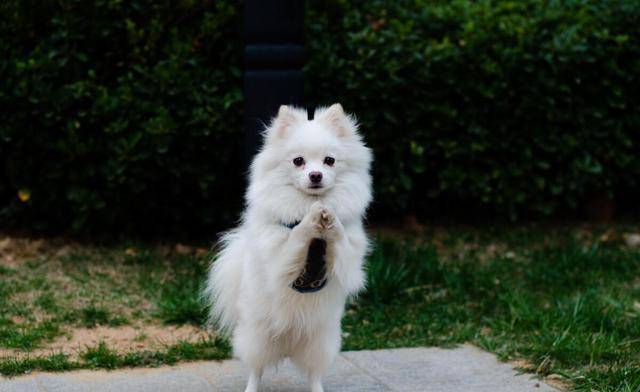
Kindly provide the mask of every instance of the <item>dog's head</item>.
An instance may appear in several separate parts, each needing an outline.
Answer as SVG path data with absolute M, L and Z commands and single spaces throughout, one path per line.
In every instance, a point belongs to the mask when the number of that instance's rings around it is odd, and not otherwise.
M 293 186 L 301 192 L 311 195 L 321 195 L 335 187 L 336 178 L 345 168 L 349 152 L 345 143 L 349 138 L 357 137 L 355 121 L 344 113 L 341 105 L 336 104 L 328 108 L 318 111 L 313 120 L 308 121 L 306 111 L 282 106 L 267 136 L 266 145 L 279 145 L 282 152 L 283 165 Z
M 284 198 L 283 202 L 292 201 L 297 193 L 307 201 L 320 198 L 351 198 L 359 196 L 366 208 L 370 198 L 370 184 L 369 167 L 372 159 L 370 150 L 365 146 L 359 133 L 355 118 L 345 113 L 340 103 L 316 110 L 313 120 L 309 120 L 306 110 L 285 106 L 281 106 L 277 115 L 265 132 L 264 146 L 254 161 L 252 168 L 252 185 L 263 183 L 270 188 L 260 191 L 264 197 L 264 192 L 281 192 L 280 196 Z

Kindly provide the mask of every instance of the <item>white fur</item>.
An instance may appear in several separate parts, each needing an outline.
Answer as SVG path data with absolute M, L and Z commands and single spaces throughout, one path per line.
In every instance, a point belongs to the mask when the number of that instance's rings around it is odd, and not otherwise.
M 234 352 L 251 370 L 246 392 L 256 392 L 264 369 L 288 357 L 309 376 L 312 392 L 322 392 L 321 378 L 341 348 L 341 320 L 346 299 L 364 287 L 363 261 L 368 248 L 363 219 L 371 197 L 371 180 L 369 172 L 372 156 L 358 132 L 354 118 L 345 114 L 341 106 L 337 103 L 328 108 L 317 109 L 314 120 L 308 120 L 306 111 L 283 106 L 264 134 L 264 146 L 252 163 L 245 210 L 239 227 L 226 234 L 222 241 L 222 248 L 211 267 L 205 294 L 212 305 L 211 320 L 217 322 L 222 331 L 231 336 Z M 327 258 L 328 280 L 324 288 L 314 293 L 299 293 L 290 286 L 303 269 L 309 244 L 312 238 L 324 238 L 327 242 Z M 309 174 L 313 171 L 323 173 L 322 189 L 310 188 Z M 298 167 L 292 163 L 295 157 L 303 157 L 306 163 Z M 324 160 L 328 155 L 336 160 L 332 167 Z M 283 223 L 301 222 L 291 230 Z

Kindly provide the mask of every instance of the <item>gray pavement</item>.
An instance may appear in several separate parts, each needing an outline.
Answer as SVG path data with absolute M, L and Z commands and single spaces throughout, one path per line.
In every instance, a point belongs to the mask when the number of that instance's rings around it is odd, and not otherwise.
M 509 364 L 501 363 L 492 355 L 472 346 L 466 345 L 453 349 L 427 348 L 415 348 L 371 351 L 343 352 L 334 363 L 324 382 L 326 392 L 402 391 L 465 392 L 521 392 L 534 391 L 549 392 L 557 390 L 526 374 L 518 374 Z M 0 392 L 53 391 L 137 392 L 202 391 L 242 391 L 246 380 L 245 370 L 237 360 L 202 362 L 181 364 L 169 367 L 138 369 L 125 369 L 114 371 L 80 371 L 64 373 L 39 373 L 11 379 L 0 379 Z M 288 361 L 265 373 L 261 392 L 295 392 L 308 390 L 305 378 Z

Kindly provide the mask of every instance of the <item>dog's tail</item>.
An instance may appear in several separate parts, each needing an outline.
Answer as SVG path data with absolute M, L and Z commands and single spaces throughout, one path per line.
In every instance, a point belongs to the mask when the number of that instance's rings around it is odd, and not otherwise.
M 224 235 L 221 242 L 222 246 L 221 250 L 214 259 L 210 267 L 206 287 L 204 291 L 205 302 L 210 306 L 209 319 L 209 327 L 217 326 L 220 332 L 227 335 L 230 335 L 237 322 L 238 318 L 237 303 L 242 276 L 243 262 L 243 251 L 242 237 L 237 230 L 233 230 Z

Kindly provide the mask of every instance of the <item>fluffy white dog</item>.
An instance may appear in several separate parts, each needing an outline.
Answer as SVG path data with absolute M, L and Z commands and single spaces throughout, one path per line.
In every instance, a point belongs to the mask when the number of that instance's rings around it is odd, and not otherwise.
M 265 367 L 275 364 L 289 356 L 296 366 L 307 373 L 312 392 L 323 392 L 321 378 L 341 348 L 341 321 L 346 299 L 364 287 L 363 261 L 368 248 L 368 242 L 363 226 L 363 218 L 371 197 L 370 165 L 373 157 L 358 133 L 355 118 L 345 114 L 340 103 L 328 108 L 316 110 L 314 120 L 309 120 L 305 110 L 283 106 L 264 134 L 264 145 L 252 163 L 245 210 L 239 227 L 226 234 L 222 241 L 222 248 L 209 273 L 206 295 L 212 306 L 211 318 L 232 338 L 234 353 L 251 369 L 246 392 L 256 392 Z

